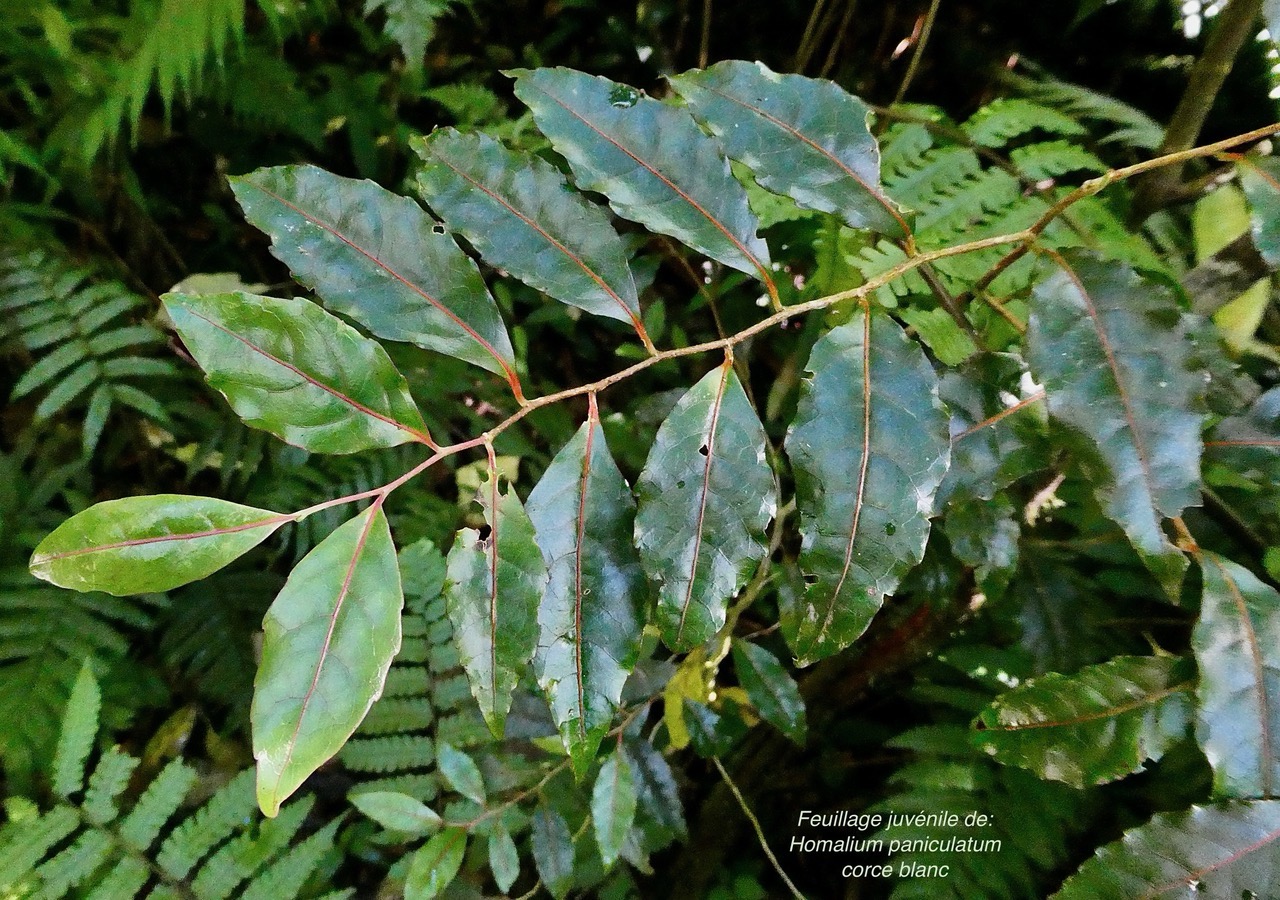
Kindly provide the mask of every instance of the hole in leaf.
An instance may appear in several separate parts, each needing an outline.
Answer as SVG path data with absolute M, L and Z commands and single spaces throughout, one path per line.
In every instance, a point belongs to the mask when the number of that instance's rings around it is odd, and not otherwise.
M 884 528 L 886 535 L 893 536 L 896 532 L 896 526 L 892 522 L 886 523 Z
M 709 447 L 705 444 L 699 448 L 699 454 L 705 457 L 709 455 Z
M 683 480 L 678 480 L 676 485 L 678 489 L 684 489 L 687 483 Z
M 806 574 L 802 577 L 806 585 L 812 585 L 817 583 L 819 579 L 816 574 Z
M 489 540 L 493 530 L 489 524 L 484 524 L 477 529 L 479 541 L 486 544 Z
M 437 223 L 432 228 L 433 233 L 438 235 L 442 235 L 446 233 L 445 227 L 441 224 Z

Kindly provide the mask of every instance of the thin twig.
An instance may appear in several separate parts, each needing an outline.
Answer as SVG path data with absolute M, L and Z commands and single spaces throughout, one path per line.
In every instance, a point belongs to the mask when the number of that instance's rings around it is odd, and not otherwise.
M 826 0 L 816 0 L 807 22 L 795 55 L 793 65 L 794 71 L 802 73 L 807 66 L 814 49 L 812 45 L 816 43 L 818 27 Z
M 837 28 L 826 58 L 819 74 L 824 78 L 829 76 L 834 68 L 857 6 L 857 0 L 846 0 L 845 11 Z
M 1211 155 L 1280 132 L 1280 122 L 1212 144 L 1171 154 L 1107 172 L 1085 183 L 1053 205 L 1035 224 L 1024 230 L 916 253 L 857 287 L 786 307 L 734 334 L 693 345 L 662 350 L 599 380 L 529 400 L 521 398 L 519 408 L 482 435 L 437 449 L 432 455 L 386 485 L 322 502 L 295 513 L 280 514 L 283 519 L 298 521 L 318 511 L 343 504 L 376 497 L 381 503 L 393 491 L 445 458 L 486 444 L 536 410 L 574 398 L 597 394 L 667 360 L 713 352 L 724 352 L 795 317 L 828 308 L 848 300 L 865 300 L 870 294 L 911 271 L 942 259 L 1001 246 L 1017 245 L 974 286 L 978 292 L 1002 271 L 1031 249 L 1050 222 L 1079 200 L 1097 193 L 1110 184 L 1164 166 Z M 1022 324 L 996 305 L 1020 330 Z
M 776 872 L 789 889 L 793 897 L 797 900 L 807 900 L 790 879 L 769 846 L 761 824 L 748 805 L 743 796 L 718 757 L 713 756 L 711 759 L 745 815 L 753 826 L 762 849 Z
M 1163 155 L 1125 167 L 1111 170 L 1085 182 L 1053 204 L 1041 217 L 1026 230 L 1027 237 L 1016 247 L 1008 253 L 974 284 L 973 288 L 956 299 L 962 306 L 983 291 L 1003 272 L 1024 256 L 1047 227 L 1070 207 L 1081 200 L 1094 195 L 1113 183 L 1170 165 L 1177 165 L 1193 159 L 1214 156 L 1222 151 L 1269 137 L 1280 132 L 1280 123 L 1273 124 L 1211 144 Z
M 713 0 L 704 0 L 700 39 L 699 58 L 698 66 L 705 69 L 709 63 L 709 49 L 711 33 L 712 13 L 712 6 Z
M 929 8 L 924 17 L 915 49 L 894 101 L 896 103 L 902 102 L 916 74 L 933 27 L 940 5 L 941 0 L 932 0 Z

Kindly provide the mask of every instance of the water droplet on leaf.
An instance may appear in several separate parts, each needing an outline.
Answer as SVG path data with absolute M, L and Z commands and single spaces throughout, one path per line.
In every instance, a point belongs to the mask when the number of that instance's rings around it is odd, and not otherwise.
M 639 92 L 629 86 L 623 85 L 617 85 L 611 90 L 609 98 L 611 105 L 617 108 L 629 108 L 633 107 L 638 103 L 639 97 Z

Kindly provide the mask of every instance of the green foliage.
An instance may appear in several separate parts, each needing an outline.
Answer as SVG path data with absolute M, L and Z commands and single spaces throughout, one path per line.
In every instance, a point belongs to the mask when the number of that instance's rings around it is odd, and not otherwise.
M 636 501 L 610 453 L 593 405 L 592 414 L 551 463 L 529 498 L 528 511 L 549 569 L 549 581 L 539 608 L 540 635 L 534 664 L 540 686 L 547 695 L 552 715 L 578 775 L 585 774 L 614 718 L 625 682 L 639 656 L 647 589 L 637 552 L 632 545 Z
M 766 529 L 777 507 L 774 475 L 766 460 L 766 436 L 730 360 L 720 366 L 710 372 L 681 397 L 658 431 L 636 488 L 639 499 L 634 538 L 647 574 L 658 587 L 656 617 L 665 643 L 676 652 L 686 652 L 707 642 L 725 623 L 729 600 L 740 591 L 766 551 Z
M 1029 768 L 1042 778 L 1064 782 L 1078 788 L 1103 783 L 1139 771 L 1145 762 L 1158 760 L 1168 748 L 1185 737 L 1189 723 L 1191 681 L 1172 658 L 1117 657 L 1101 665 L 1087 667 L 1069 677 L 1052 672 L 1004 694 L 978 718 L 979 743 L 1001 763 Z
M 547 567 L 537 543 L 533 524 L 513 489 L 501 489 L 499 474 L 491 456 L 485 482 L 477 492 L 487 534 L 463 528 L 449 554 L 445 601 L 458 643 L 461 661 L 469 676 L 472 692 L 494 736 L 501 738 L 517 679 L 534 655 L 537 645 L 537 609 L 548 580 Z
M 115 746 L 102 753 L 92 767 L 86 765 L 97 741 L 99 688 L 87 665 L 76 681 L 53 763 L 54 802 L 44 808 L 26 797 L 10 796 L 6 801 L 7 822 L 0 829 L 0 890 L 10 897 L 60 897 L 71 891 L 122 900 L 138 896 L 148 883 L 155 884 L 149 896 L 191 896 L 207 900 L 229 897 L 237 889 L 241 897 L 288 898 L 318 895 L 303 889 L 334 847 L 337 820 L 304 835 L 302 828 L 314 801 L 308 797 L 289 807 L 279 818 L 259 828 L 254 806 L 253 773 L 246 770 L 208 793 L 207 799 L 191 811 L 183 808 L 202 776 L 181 760 L 172 761 L 153 776 L 141 792 L 130 786 L 141 761 Z
M 307 104 L 292 138 L 314 150 L 345 129 L 352 169 L 375 173 L 413 147 L 424 203 L 313 165 L 277 165 L 231 178 L 231 194 L 311 299 L 189 284 L 163 297 L 174 335 L 249 432 L 212 392 L 127 403 L 120 382 L 182 370 L 140 354 L 133 369 L 107 363 L 165 340 L 141 297 L 124 304 L 34 255 L 7 268 L 22 396 L 49 391 L 19 425 L 48 455 L 10 466 L 49 484 L 3 511 L 57 507 L 26 522 L 0 562 L 29 553 L 32 574 L 85 593 L 54 627 L 39 622 L 56 593 L 22 576 L 0 595 L 0 693 L 37 683 L 54 699 L 0 743 L 11 822 L 0 834 L 0 891 L 47 895 L 310 896 L 335 887 L 415 898 L 497 890 L 616 897 L 646 893 L 652 855 L 689 836 L 682 802 L 699 798 L 698 842 L 736 800 L 768 844 L 793 814 L 759 783 L 683 792 L 705 769 L 744 769 L 767 783 L 786 752 L 818 753 L 827 795 L 864 754 L 888 779 L 858 778 L 849 806 L 899 814 L 880 834 L 899 877 L 871 889 L 896 896 L 1045 897 L 1097 848 L 1063 893 L 1130 896 L 1211 878 L 1236 892 L 1271 892 L 1275 638 L 1274 376 L 1249 357 L 1237 372 L 1175 284 L 1188 262 L 1175 216 L 1138 230 L 1125 222 L 1133 199 L 1096 129 L 1136 119 L 1045 93 L 984 104 L 964 123 L 928 106 L 870 109 L 833 83 L 732 62 L 674 77 L 668 96 L 565 67 L 510 70 L 530 117 L 483 137 L 446 129 L 422 138 L 388 112 L 431 99 L 448 54 L 423 67 L 426 39 L 448 4 L 370 3 L 408 65 L 354 79 L 331 62 L 267 73 L 282 92 L 323 80 L 362 109 Z M 326 11 L 301 2 L 254 13 L 222 6 L 163 64 L 147 37 L 131 38 L 132 91 L 98 132 L 137 132 L 153 89 L 165 114 L 194 99 L 205 67 L 266 26 L 282 41 Z M 984 812 L 1000 846 L 989 853 L 929 849 L 929 829 L 901 813 Z M 184 704 L 136 756 L 104 746 L 146 700 L 147 681 L 165 681 Z M 147 419 L 109 457 L 69 453 L 60 415 L 90 395 L 83 447 L 93 450 L 117 401 Z M 1241 167 L 1264 263 L 1276 207 L 1252 160 Z M 487 88 L 440 105 L 474 121 L 498 116 Z M 220 590 L 184 586 L 208 577 L 243 593 L 207 624 L 195 621 Z M 5 155 L 29 179 L 43 164 L 26 134 Z M 198 123 L 221 159 L 262 161 Z M 154 626 L 148 605 L 166 606 L 160 647 L 128 638 Z M 128 467 L 139 484 L 99 484 L 101 461 Z M 199 733 L 209 760 L 169 762 Z M 231 235 L 239 226 L 206 208 L 200 226 Z M 39 331 L 60 304 L 72 330 Z M 141 603 L 93 594 L 174 593 Z M 945 862 L 945 883 L 916 871 Z M 48 711 L 66 706 L 58 741 Z
M 180 370 L 169 360 L 155 358 L 150 351 L 165 341 L 162 332 L 146 319 L 149 312 L 147 301 L 117 281 L 99 280 L 88 267 L 75 266 L 42 249 L 8 250 L 0 259 L 0 350 L 25 354 L 32 362 L 14 386 L 9 400 L 39 396 L 33 419 L 41 423 L 70 410 L 83 415 L 83 443 L 86 454 L 93 453 L 115 408 L 128 408 L 163 426 L 169 422 L 169 411 L 152 393 L 155 379 L 177 378 Z
M 1122 840 L 1104 847 L 1053 895 L 1056 900 L 1128 898 L 1155 888 L 1163 894 L 1176 890 L 1213 896 L 1266 897 L 1278 888 L 1272 846 L 1280 827 L 1277 821 L 1280 809 L 1275 800 L 1193 807 L 1188 811 L 1157 816 L 1150 822 L 1128 832 Z
M 930 526 L 928 515 L 950 457 L 945 418 L 937 392 L 936 375 L 921 350 L 891 318 L 867 305 L 850 322 L 832 329 L 815 344 L 809 360 L 795 421 L 787 435 L 786 448 L 796 475 L 803 544 L 800 565 L 806 576 L 804 596 L 782 613 L 783 632 L 802 666 L 847 648 L 861 634 L 907 570 L 922 558 Z
M 1202 420 L 1199 410 L 1203 380 L 1190 370 L 1191 347 L 1179 328 L 1177 307 L 1171 293 L 1149 286 L 1142 291 L 1139 276 L 1125 268 L 1100 265 L 1091 258 L 1055 259 L 1062 269 L 1038 286 L 1032 296 L 1027 342 L 1030 371 L 1045 387 L 1050 415 L 1087 436 L 1095 447 L 1105 474 L 1096 481 L 1099 502 L 1125 533 L 1173 598 L 1177 598 L 1186 560 L 1160 529 L 1163 519 L 1178 516 L 1197 499 Z
M 283 801 L 323 762 L 333 756 L 350 737 L 381 693 L 391 662 L 400 649 L 403 598 L 395 549 L 381 504 L 377 501 L 334 532 L 298 563 L 265 618 L 262 659 L 254 685 L 253 730 L 260 806 L 268 816 L 276 816 Z

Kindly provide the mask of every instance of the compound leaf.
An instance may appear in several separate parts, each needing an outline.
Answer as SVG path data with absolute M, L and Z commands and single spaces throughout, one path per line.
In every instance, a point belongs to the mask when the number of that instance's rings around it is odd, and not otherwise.
M 665 643 L 676 652 L 686 652 L 711 638 L 725 623 L 728 600 L 738 592 L 766 551 L 765 530 L 776 509 L 775 479 L 765 457 L 766 435 L 729 360 L 697 382 L 678 402 L 659 429 L 636 489 L 640 496 L 634 537 L 646 572 L 658 585 L 657 619 Z
M 163 299 L 171 320 L 212 387 L 224 395 L 237 414 L 248 424 L 267 431 L 296 446 L 316 453 L 347 453 L 394 446 L 413 440 L 429 442 L 421 415 L 412 400 L 407 383 L 380 345 L 304 298 L 278 299 L 237 292 L 206 295 L 167 294 Z
M 162 494 L 125 498 L 97 504 L 65 521 L 39 544 L 31 557 L 30 570 L 34 575 L 59 586 L 80 591 L 102 591 L 119 596 L 166 591 L 206 577 L 257 546 L 291 517 L 214 498 Z
M 446 127 L 414 144 L 426 164 L 417 181 L 429 205 L 469 241 L 487 261 L 560 301 L 597 315 L 631 323 L 643 340 L 648 340 L 641 319 L 637 292 L 623 242 L 613 228 L 605 211 L 571 188 L 563 174 L 552 165 L 532 155 L 515 152 L 484 134 L 463 134 Z
M 1029 769 L 1042 778 L 1064 782 L 1078 788 L 1105 783 L 1140 770 L 1147 760 L 1158 760 L 1170 746 L 1186 735 L 1191 718 L 1191 691 L 1194 683 L 1180 660 L 1170 657 L 1119 657 L 1069 675 L 1049 673 L 1004 693 L 975 722 L 977 743 L 1001 763 Z
M 1108 517 L 1118 524 L 1171 596 L 1175 596 L 1188 562 L 1161 530 L 1162 521 L 1199 502 L 1202 415 L 1197 410 L 1204 381 L 1189 370 L 1190 349 L 1180 329 L 1177 306 L 1169 290 L 1142 279 L 1126 264 L 1075 253 L 1033 291 L 1027 337 L 1029 362 L 1033 374 L 1045 387 L 1050 415 L 1086 435 L 1095 447 L 1103 470 L 1094 482 L 1096 494 Z
M 1053 895 L 1052 900 L 1127 900 L 1202 896 L 1208 898 L 1263 898 L 1276 896 L 1280 886 L 1280 868 L 1276 864 L 1276 841 L 1280 836 L 1280 801 L 1255 801 L 1193 806 L 1188 811 L 1158 814 L 1148 822 L 1125 833 L 1121 839 L 1102 847 Z
M 800 564 L 807 584 L 803 595 L 782 611 L 782 629 L 800 665 L 807 665 L 849 646 L 863 631 L 905 573 L 922 558 L 936 493 L 949 461 L 948 420 L 938 399 L 938 380 L 922 351 L 889 316 L 864 305 L 849 323 L 834 328 L 814 345 L 804 377 L 796 417 L 784 444 L 794 468 L 802 537 Z
M 516 388 L 512 346 L 496 305 L 474 263 L 416 202 L 389 192 L 370 181 L 342 178 L 310 165 L 266 168 L 230 181 L 248 220 L 272 238 L 272 252 L 333 310 L 354 319 L 380 338 L 414 343 L 503 375 Z
M 537 125 L 569 163 L 580 186 L 604 194 L 617 214 L 677 239 L 712 258 L 772 285 L 768 247 L 757 235 L 758 221 L 750 210 L 745 189 L 734 178 L 715 141 L 701 130 L 688 111 L 645 96 L 628 86 L 569 68 L 511 71 L 516 80 L 515 93 L 531 110 Z
M 540 636 L 534 663 L 538 681 L 551 706 L 552 714 L 579 778 L 585 774 L 620 702 L 623 685 L 637 660 L 642 629 L 646 585 L 632 538 L 635 506 L 628 485 L 610 455 L 593 403 L 590 417 L 554 459 L 530 495 L 527 508 L 551 576 L 538 613 Z
M 904 218 L 879 187 L 879 146 L 868 128 L 869 111 L 865 104 L 832 82 L 798 75 L 775 73 L 760 62 L 724 61 L 703 70 L 695 70 L 669 79 L 689 105 L 695 117 L 706 124 L 720 142 L 727 155 L 749 167 L 762 187 L 795 200 L 801 207 L 839 215 L 850 227 L 871 229 L 899 239 L 910 231 Z
M 1202 554 L 1203 595 L 1200 616 L 1192 635 L 1192 645 L 1200 672 L 1197 737 L 1214 771 L 1215 794 L 1235 798 L 1273 797 L 1280 786 L 1280 748 L 1276 747 L 1280 729 L 1280 594 L 1242 566 L 1207 551 Z
M 512 692 L 522 671 L 533 655 L 538 642 L 537 609 L 547 582 L 547 568 L 535 537 L 533 525 L 513 488 L 500 489 L 497 471 L 491 468 L 477 495 L 487 527 L 487 534 L 468 528 L 459 532 L 448 558 L 448 571 L 444 594 L 447 611 L 454 628 L 454 638 L 474 696 L 494 736 L 501 738 Z
M 386 517 L 377 503 L 336 529 L 298 563 L 265 617 L 261 663 L 255 679 L 251 717 L 259 804 L 266 815 L 275 816 L 283 802 L 306 778 L 343 746 L 380 694 L 393 658 L 400 649 L 403 597 L 395 550 Z

